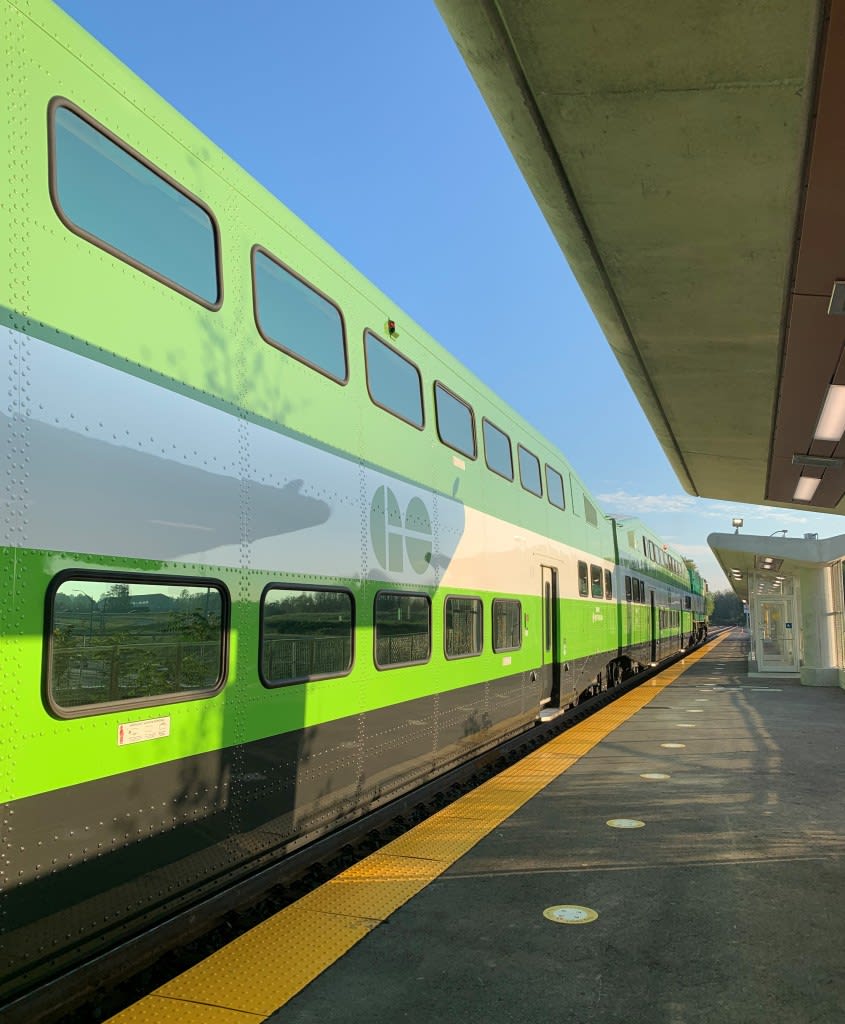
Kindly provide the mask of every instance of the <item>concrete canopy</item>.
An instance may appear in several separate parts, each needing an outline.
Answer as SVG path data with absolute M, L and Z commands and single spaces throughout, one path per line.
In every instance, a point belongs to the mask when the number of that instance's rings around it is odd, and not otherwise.
M 778 593 L 777 581 L 798 575 L 802 568 L 833 565 L 845 558 L 845 534 L 821 540 L 779 537 L 766 537 L 736 533 L 732 534 L 710 534 L 707 540 L 725 574 L 737 595 L 743 600 L 750 601 L 757 589 L 764 597 Z
M 813 438 L 830 383 L 845 383 L 845 317 L 828 316 L 833 282 L 845 276 L 845 201 L 836 193 L 841 168 L 845 168 L 845 136 L 839 124 L 838 99 L 845 94 L 845 0 L 654 0 L 646 4 L 620 0 L 591 4 L 576 0 L 436 0 L 441 13 L 579 282 L 682 485 L 693 494 L 729 500 L 845 512 L 845 444 Z M 809 501 L 795 499 L 800 476 L 821 481 Z M 795 464 L 795 455 L 822 457 L 822 465 Z

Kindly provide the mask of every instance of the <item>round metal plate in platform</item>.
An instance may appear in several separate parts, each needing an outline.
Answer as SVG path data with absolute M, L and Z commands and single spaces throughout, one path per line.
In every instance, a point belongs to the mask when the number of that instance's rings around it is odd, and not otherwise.
M 598 913 L 592 909 L 576 905 L 556 905 L 543 910 L 543 916 L 552 922 L 566 924 L 584 924 L 593 922 L 599 917 Z
M 670 749 L 685 748 L 686 744 L 682 743 L 671 742 L 661 743 L 661 747 Z
M 637 819 L 623 818 L 613 818 L 615 819 L 610 819 L 605 823 L 610 827 L 620 829 L 637 829 L 645 826 L 645 822 Z
M 664 773 L 653 772 L 649 773 L 641 773 L 640 777 L 649 781 L 666 780 L 670 779 L 671 775 Z

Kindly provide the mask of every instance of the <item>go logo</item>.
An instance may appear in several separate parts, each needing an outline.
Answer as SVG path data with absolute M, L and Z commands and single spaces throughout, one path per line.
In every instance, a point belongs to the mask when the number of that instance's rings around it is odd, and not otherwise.
M 422 576 L 430 566 L 432 554 L 432 536 L 430 516 L 425 504 L 419 497 L 413 497 L 408 504 L 403 519 L 398 501 L 394 493 L 389 487 L 381 486 L 373 494 L 370 511 L 370 536 L 376 558 L 383 570 L 398 573 L 404 571 L 406 554 L 412 569 Z

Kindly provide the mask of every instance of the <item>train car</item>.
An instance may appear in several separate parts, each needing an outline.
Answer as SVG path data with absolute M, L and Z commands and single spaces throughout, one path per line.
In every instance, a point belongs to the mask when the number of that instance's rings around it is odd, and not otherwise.
M 607 519 L 564 456 L 355 270 L 61 11 L 41 0 L 0 0 L 4 42 L 0 228 L 5 247 L 0 285 L 0 404 L 4 476 L 0 543 L 3 751 L 3 921 L 0 1005 L 91 958 L 464 760 L 680 648 L 691 636 L 689 576 L 640 552 L 665 549 L 645 527 Z
M 679 552 L 663 542 L 640 520 L 633 517 L 619 517 L 614 520 L 616 540 L 616 554 L 621 580 L 620 589 L 624 602 L 620 618 L 620 663 L 624 671 L 630 672 L 647 665 L 654 665 L 675 653 L 699 642 L 706 637 L 705 584 L 698 573 Z

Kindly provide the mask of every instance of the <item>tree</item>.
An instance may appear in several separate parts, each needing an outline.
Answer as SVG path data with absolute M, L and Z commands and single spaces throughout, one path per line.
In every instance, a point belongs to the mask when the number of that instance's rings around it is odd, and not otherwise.
M 107 589 L 103 596 L 104 608 L 110 612 L 122 612 L 129 611 L 131 606 L 130 599 L 130 589 L 128 585 L 124 583 L 115 583 Z
M 742 600 L 732 591 L 720 591 L 712 593 L 713 601 L 713 610 L 710 616 L 711 623 L 715 625 L 745 625 L 745 615 Z

